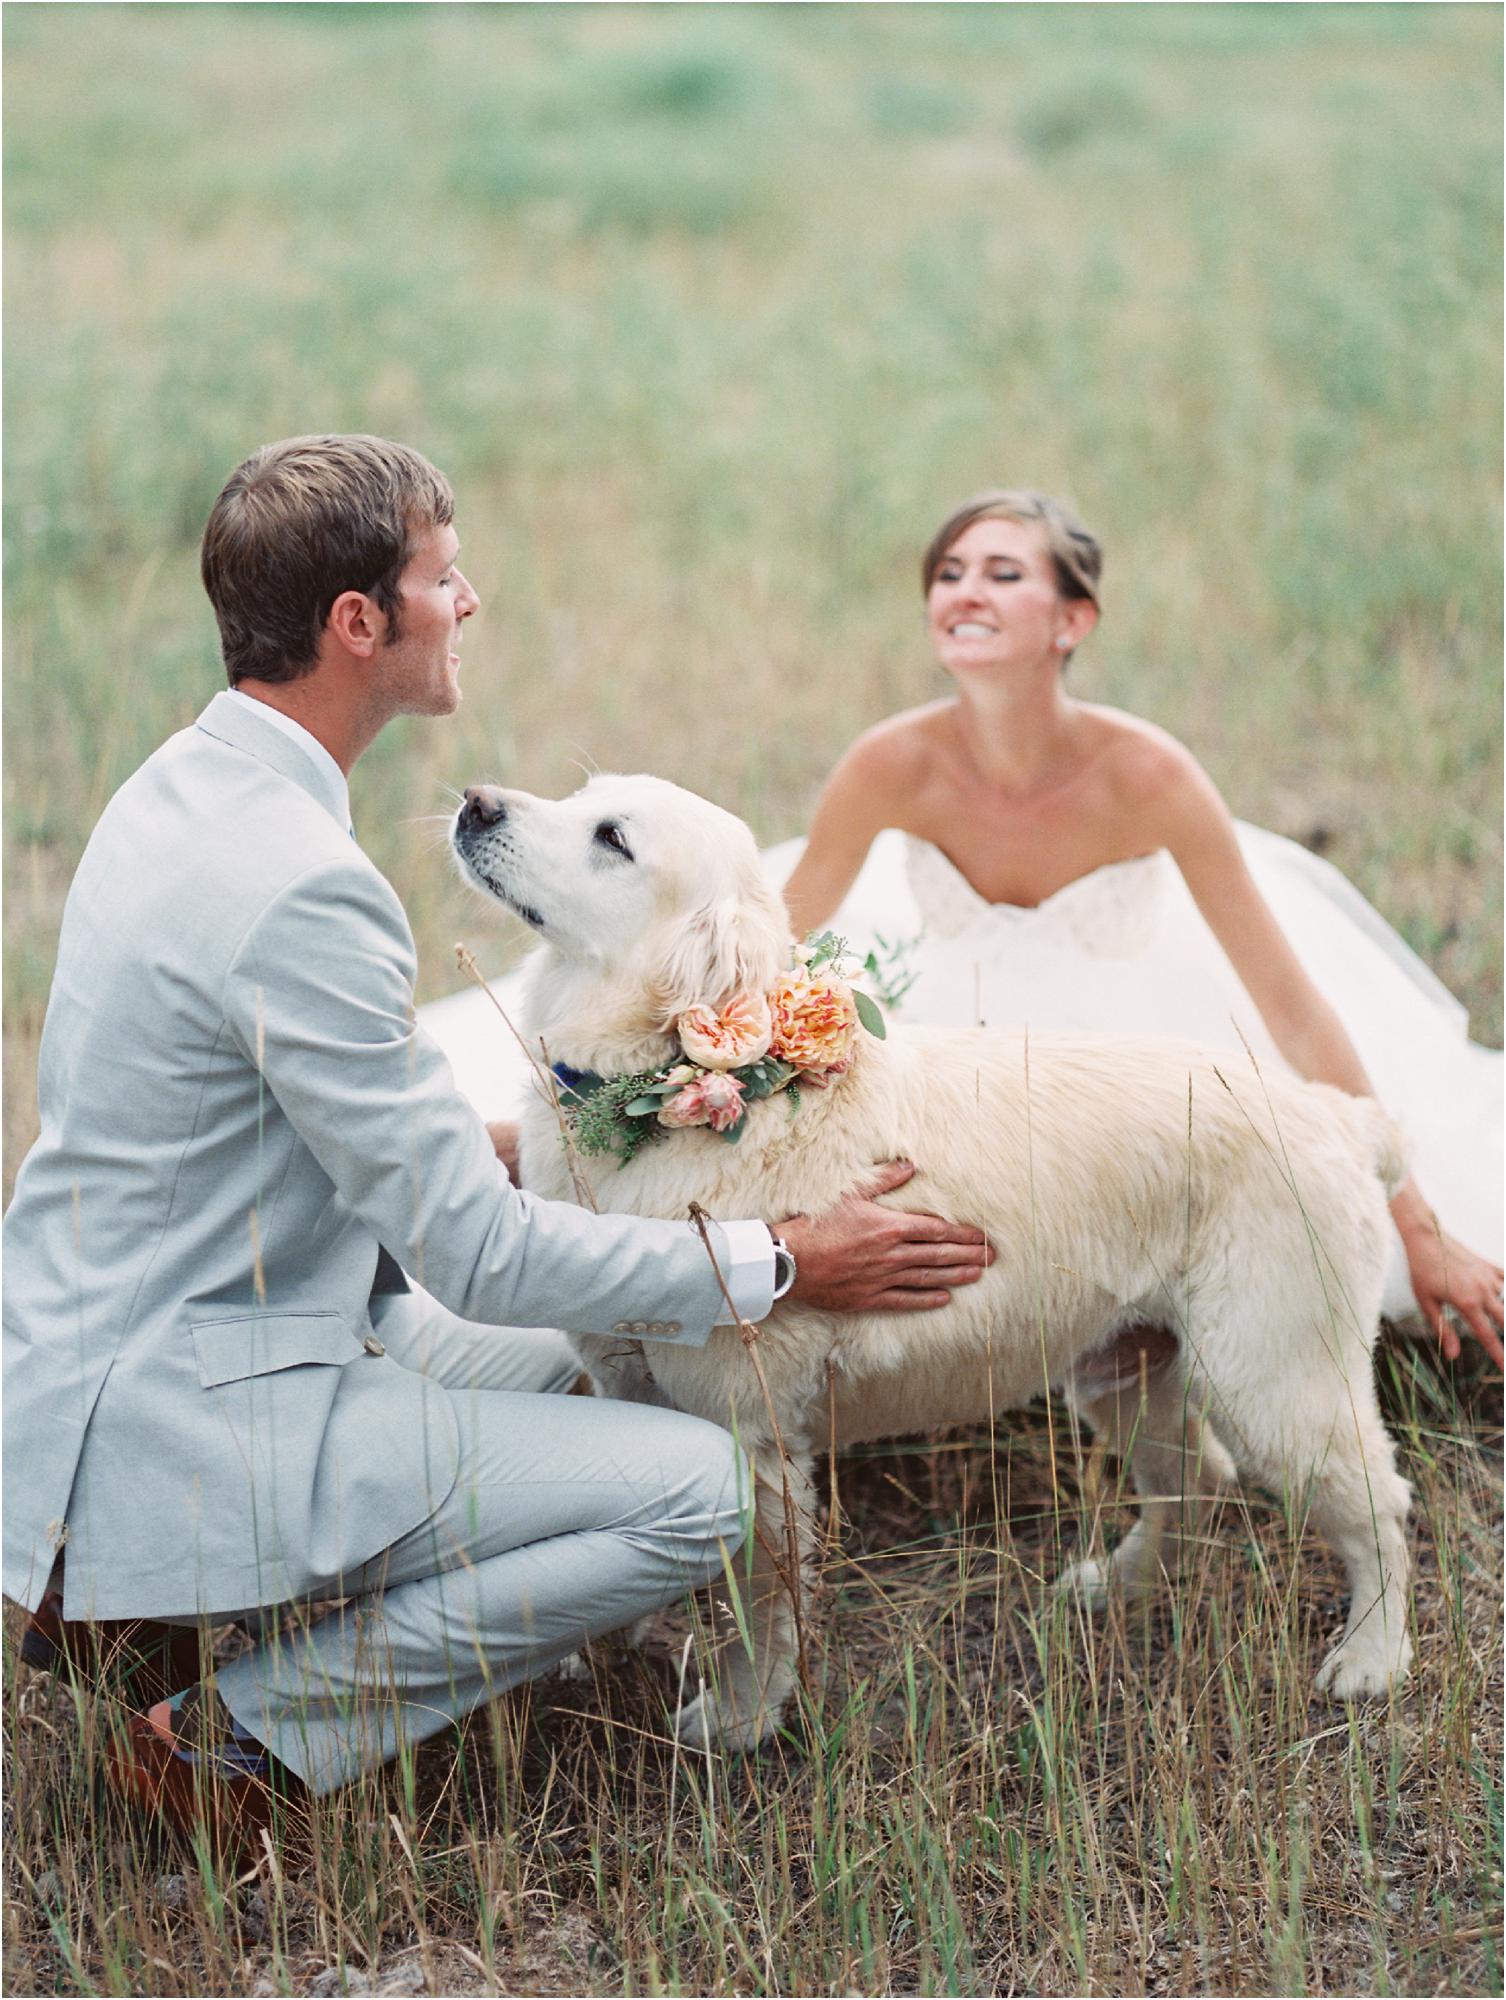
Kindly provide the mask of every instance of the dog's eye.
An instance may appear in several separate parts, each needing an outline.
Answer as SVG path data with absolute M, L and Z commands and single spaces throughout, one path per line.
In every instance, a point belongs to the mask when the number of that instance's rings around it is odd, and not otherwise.
M 616 822 L 604 821 L 595 830 L 594 838 L 597 843 L 613 850 L 629 860 L 633 859 L 632 852 L 620 826 Z

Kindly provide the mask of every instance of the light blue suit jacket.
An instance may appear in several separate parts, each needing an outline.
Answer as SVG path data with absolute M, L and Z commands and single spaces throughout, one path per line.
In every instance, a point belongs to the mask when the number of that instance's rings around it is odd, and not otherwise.
M 117 792 L 92 835 L 67 901 L 39 1063 L 40 1137 L 21 1168 L 5 1229 L 4 1593 L 34 1607 L 64 1539 L 69 1616 L 177 1616 L 287 1601 L 358 1564 L 422 1521 L 448 1496 L 457 1468 L 457 1429 L 447 1393 L 377 1352 L 368 1311 L 381 1248 L 458 1315 L 483 1322 L 609 1332 L 630 1321 L 679 1322 L 686 1340 L 703 1341 L 723 1302 L 707 1256 L 688 1224 L 599 1217 L 513 1190 L 439 1051 L 413 1024 L 414 943 L 396 894 L 350 837 L 334 777 L 247 704 L 221 693 Z

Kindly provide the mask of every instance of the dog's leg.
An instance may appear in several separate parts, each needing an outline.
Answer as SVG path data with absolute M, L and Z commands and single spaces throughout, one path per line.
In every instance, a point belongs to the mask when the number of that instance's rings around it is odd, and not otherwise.
M 1409 1555 L 1406 1531 L 1411 1489 L 1395 1468 L 1393 1443 L 1380 1418 L 1371 1382 L 1364 1381 L 1345 1391 L 1341 1406 L 1330 1411 L 1327 1441 L 1310 1479 L 1311 1521 L 1346 1562 L 1351 1607 L 1344 1632 L 1317 1672 L 1316 1687 L 1342 1700 L 1381 1694 L 1407 1673 L 1413 1653 L 1409 1627 Z
M 756 1459 L 756 1503 L 751 1538 L 732 1563 L 739 1603 L 737 1609 L 725 1608 L 722 1621 L 735 1627 L 717 1653 L 713 1684 L 678 1716 L 677 1733 L 681 1741 L 700 1747 L 709 1743 L 750 1750 L 774 1730 L 797 1681 L 797 1623 L 788 1583 L 801 1590 L 807 1607 L 810 1561 L 815 1545 L 814 1495 L 811 1456 L 801 1453 L 786 1464 L 794 1524 L 787 1509 L 777 1453 L 771 1445 L 763 1448 Z
M 1272 1489 L 1306 1500 L 1311 1522 L 1346 1562 L 1351 1600 L 1346 1630 L 1320 1667 L 1316 1685 L 1341 1700 L 1383 1693 L 1406 1673 L 1410 1660 L 1407 1522 L 1411 1489 L 1395 1468 L 1394 1446 L 1378 1412 L 1369 1342 L 1325 1324 L 1314 1327 L 1311 1339 L 1269 1343 L 1270 1368 L 1258 1378 L 1219 1369 L 1218 1406 L 1242 1470 Z M 1254 1351 L 1257 1328 L 1235 1325 L 1222 1350 L 1239 1354 Z M 1376 1323 L 1357 1309 L 1349 1316 L 1355 1326 Z M 1360 1281 L 1352 1282 L 1348 1296 L 1360 1294 Z
M 1057 1586 L 1098 1607 L 1116 1589 L 1128 1597 L 1138 1595 L 1176 1576 L 1200 1526 L 1207 1505 L 1233 1481 L 1236 1471 L 1228 1453 L 1206 1424 L 1200 1406 L 1176 1369 L 1164 1369 L 1138 1381 L 1086 1397 L 1073 1395 L 1074 1407 L 1114 1454 L 1128 1459 L 1141 1504 L 1141 1516 L 1108 1559 L 1085 1558 L 1069 1567 Z

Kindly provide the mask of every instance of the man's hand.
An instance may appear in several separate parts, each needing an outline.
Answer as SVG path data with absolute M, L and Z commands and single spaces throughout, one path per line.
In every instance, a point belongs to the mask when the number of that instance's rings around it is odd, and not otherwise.
M 836 1312 L 885 1312 L 929 1310 L 949 1304 L 953 1287 L 976 1282 L 996 1255 L 979 1228 L 946 1222 L 933 1215 L 881 1207 L 874 1198 L 904 1185 L 917 1171 L 912 1162 L 898 1161 L 879 1169 L 872 1183 L 816 1217 L 798 1216 L 774 1226 L 793 1252 L 799 1269 L 789 1299 L 804 1305 Z
M 514 1186 L 521 1186 L 519 1162 L 520 1126 L 514 1122 L 501 1121 L 488 1123 L 486 1128 L 498 1158 L 504 1165 Z

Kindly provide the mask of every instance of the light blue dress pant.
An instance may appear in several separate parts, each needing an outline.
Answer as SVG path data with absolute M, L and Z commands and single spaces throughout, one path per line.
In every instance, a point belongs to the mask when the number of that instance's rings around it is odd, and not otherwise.
M 563 1336 L 545 1331 L 469 1326 L 420 1291 L 374 1302 L 374 1322 L 389 1353 L 449 1388 L 461 1435 L 460 1470 L 453 1490 L 438 1512 L 351 1575 L 330 1579 L 329 1595 L 351 1600 L 294 1633 L 270 1636 L 219 1672 L 218 1688 L 232 1715 L 317 1792 L 327 1791 L 424 1739 L 515 1683 L 551 1668 L 593 1637 L 624 1625 L 717 1576 L 744 1536 L 750 1492 L 746 1463 L 727 1431 L 677 1411 L 559 1394 L 576 1382 L 580 1367 Z

